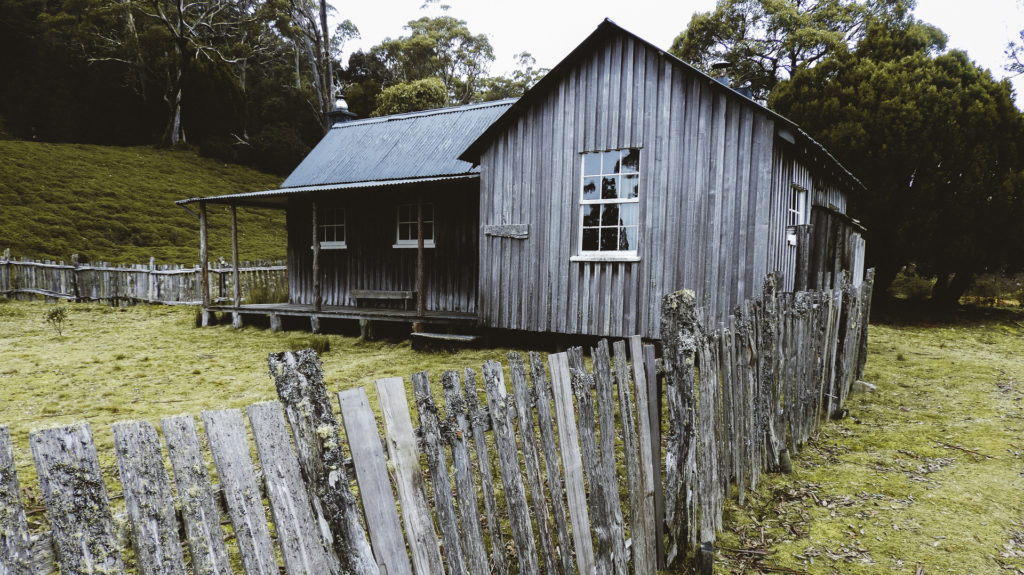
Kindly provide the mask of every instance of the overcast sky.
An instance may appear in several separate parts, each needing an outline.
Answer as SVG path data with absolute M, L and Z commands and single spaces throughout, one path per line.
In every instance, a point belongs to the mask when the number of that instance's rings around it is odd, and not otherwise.
M 495 51 L 496 60 L 492 66 L 491 73 L 504 73 L 514 68 L 513 55 L 526 50 L 535 57 L 539 67 L 551 68 L 562 59 L 606 18 L 655 45 L 667 50 L 676 36 L 684 29 L 693 13 L 713 10 L 716 0 L 690 0 L 671 2 L 664 0 L 518 0 L 511 2 L 476 0 L 440 0 L 450 6 L 449 15 L 466 21 L 471 32 L 488 34 Z M 916 14 L 920 19 L 938 26 L 949 36 L 949 47 L 965 50 L 978 64 L 991 70 L 995 78 L 1006 78 L 1004 49 L 1024 25 L 1024 0 L 919 0 Z M 373 0 L 369 2 L 347 2 L 332 0 L 338 18 L 353 20 L 361 33 L 361 39 L 351 41 L 346 47 L 346 52 L 361 48 L 367 49 L 387 37 L 399 37 L 407 32 L 402 28 L 408 21 L 426 15 L 441 14 L 436 5 L 422 11 L 423 0 Z M 1018 108 L 1024 109 L 1024 75 L 1014 78 Z

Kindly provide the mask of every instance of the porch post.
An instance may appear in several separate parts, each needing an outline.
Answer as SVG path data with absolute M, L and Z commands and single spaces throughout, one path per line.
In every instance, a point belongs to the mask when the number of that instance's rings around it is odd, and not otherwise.
M 204 327 L 209 325 L 210 321 L 209 313 L 210 299 L 209 268 L 207 221 L 207 211 L 205 202 L 199 202 L 200 238 L 200 282 L 202 309 L 202 318 L 201 323 Z
M 417 315 L 421 320 L 425 313 L 424 272 L 424 247 L 423 224 L 423 207 L 422 196 L 417 200 L 417 264 L 416 279 L 417 301 Z M 418 321 L 414 326 L 414 332 L 422 332 L 422 321 Z
M 312 223 L 312 271 L 313 311 L 320 311 L 322 307 L 322 302 L 320 268 L 320 243 L 318 237 L 319 220 L 318 211 L 318 203 L 315 198 L 311 200 Z
M 237 310 L 240 305 L 241 294 L 239 264 L 238 234 L 237 225 L 237 207 L 233 204 L 230 209 L 231 219 L 232 259 L 233 273 L 232 271 L 233 305 L 236 309 L 233 313 L 232 318 L 233 327 L 238 328 L 242 327 L 242 316 Z

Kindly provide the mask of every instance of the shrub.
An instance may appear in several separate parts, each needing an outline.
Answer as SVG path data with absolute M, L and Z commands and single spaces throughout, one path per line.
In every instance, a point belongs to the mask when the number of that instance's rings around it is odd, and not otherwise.
M 258 286 L 251 289 L 245 294 L 245 304 L 287 303 L 289 294 L 287 284 L 284 285 L 276 285 L 268 287 Z
M 45 322 L 52 327 L 58 336 L 61 336 L 69 315 L 67 308 L 62 305 L 50 307 L 44 315 Z
M 308 347 L 316 351 L 318 355 L 322 355 L 326 353 L 330 350 L 330 338 L 324 335 L 315 334 L 309 337 L 309 345 Z

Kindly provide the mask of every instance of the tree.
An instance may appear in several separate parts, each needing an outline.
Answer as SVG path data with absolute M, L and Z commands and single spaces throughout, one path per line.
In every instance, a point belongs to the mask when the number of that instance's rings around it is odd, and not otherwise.
M 869 265 L 877 266 L 876 287 L 883 293 L 902 266 L 911 263 L 938 278 L 932 300 L 943 305 L 955 304 L 979 272 L 1001 272 L 1009 265 L 1021 265 L 1021 220 L 1024 216 L 1024 118 L 1014 105 L 1010 83 L 997 81 L 960 51 L 945 51 L 945 34 L 931 26 L 906 18 L 872 22 L 854 51 L 833 54 L 814 67 L 798 69 L 791 79 L 777 85 L 769 105 L 793 120 L 832 150 L 866 185 L 867 191 L 851 194 L 849 211 L 867 225 Z
M 863 36 L 865 18 L 872 14 L 903 11 L 911 9 L 913 4 L 899 0 L 880 0 L 870 4 L 861 4 L 853 0 L 719 0 L 714 11 L 694 14 L 687 28 L 675 40 L 669 52 L 707 72 L 716 61 L 731 62 L 730 74 L 737 83 L 749 83 L 756 99 L 763 101 L 779 81 L 789 77 L 798 69 L 813 66 L 827 56 L 848 51 Z
M 445 107 L 448 103 L 448 94 L 441 80 L 435 77 L 430 77 L 405 83 L 397 84 L 384 89 L 377 98 L 378 106 L 371 114 L 371 116 L 379 116 L 430 109 Z
M 1020 42 L 1014 41 L 1009 42 L 1005 51 L 1008 61 L 1005 69 L 1014 74 L 1014 76 L 1024 74 L 1024 29 L 1019 32 Z
M 514 56 L 518 65 L 516 69 L 508 76 L 502 76 L 490 77 L 483 80 L 478 97 L 483 101 L 490 101 L 508 98 L 519 97 L 540 80 L 549 70 L 545 68 L 534 68 L 536 61 L 529 52 L 524 51 Z
M 424 17 L 409 22 L 405 27 L 410 33 L 397 39 L 388 39 L 370 49 L 369 56 L 377 62 L 382 76 L 378 79 L 384 87 L 434 77 L 440 80 L 448 95 L 448 101 L 454 105 L 470 103 L 475 99 L 482 80 L 486 75 L 489 65 L 494 59 L 493 48 L 485 35 L 473 35 L 468 28 L 465 21 L 446 16 Z

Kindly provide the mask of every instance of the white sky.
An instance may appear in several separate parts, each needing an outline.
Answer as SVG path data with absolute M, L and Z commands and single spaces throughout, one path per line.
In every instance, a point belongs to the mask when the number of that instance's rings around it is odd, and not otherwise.
M 551 68 L 563 58 L 606 18 L 659 47 L 667 50 L 676 36 L 684 29 L 693 13 L 713 10 L 716 0 L 687 0 L 674 2 L 662 0 L 518 0 L 512 2 L 489 0 L 440 0 L 450 6 L 449 15 L 466 21 L 471 32 L 488 34 L 495 51 L 496 59 L 490 71 L 495 74 L 508 72 L 515 67 L 513 55 L 527 50 L 536 58 L 538 67 Z M 1006 77 L 1004 49 L 1024 25 L 1024 0 L 918 0 L 917 17 L 942 29 L 949 37 L 949 47 L 963 49 L 980 65 L 991 70 L 995 79 Z M 436 5 L 422 11 L 423 0 L 376 0 L 357 2 L 333 1 L 337 18 L 352 20 L 361 32 L 361 39 L 351 41 L 346 47 L 346 53 L 360 48 L 367 49 L 387 37 L 397 37 L 407 33 L 402 27 L 409 21 L 425 15 L 441 14 Z M 1024 75 L 1013 80 L 1018 108 L 1024 109 Z

